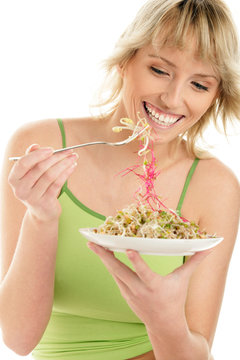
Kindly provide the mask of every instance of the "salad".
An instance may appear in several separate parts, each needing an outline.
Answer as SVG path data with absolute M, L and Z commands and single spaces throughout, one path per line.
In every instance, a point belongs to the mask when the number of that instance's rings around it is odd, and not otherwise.
M 171 210 L 171 213 L 165 209 L 163 210 L 154 211 L 148 206 L 144 204 L 137 205 L 135 204 L 131 204 L 125 209 L 118 211 L 116 215 L 107 217 L 104 223 L 94 230 L 95 233 L 113 235 L 135 237 L 170 239 L 190 239 L 213 238 L 217 236 L 213 235 L 210 235 L 205 232 L 199 230 L 199 226 L 195 223 L 182 218 L 176 213 Z

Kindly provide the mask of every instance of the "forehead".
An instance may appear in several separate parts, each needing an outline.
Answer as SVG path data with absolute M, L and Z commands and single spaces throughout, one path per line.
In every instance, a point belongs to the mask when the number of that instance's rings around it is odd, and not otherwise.
M 214 55 L 215 50 L 211 48 L 203 47 L 202 41 L 193 29 L 190 30 L 180 38 L 175 34 L 174 29 L 172 29 L 172 33 L 164 32 L 152 38 L 148 45 L 153 46 L 157 52 L 160 48 L 175 48 L 183 51 L 190 52 L 195 57 L 207 61 L 216 57 Z

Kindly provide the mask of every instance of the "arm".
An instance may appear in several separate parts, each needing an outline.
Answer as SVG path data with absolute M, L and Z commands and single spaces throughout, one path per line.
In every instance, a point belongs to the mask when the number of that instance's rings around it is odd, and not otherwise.
M 193 255 L 189 261 L 179 268 L 170 274 L 164 277 L 152 272 L 136 251 L 130 250 L 126 252 L 129 259 L 133 265 L 135 271 L 133 271 L 114 257 L 113 253 L 93 243 L 88 243 L 88 247 L 96 253 L 101 259 L 115 280 L 119 287 L 121 293 L 130 307 L 143 322 L 145 324 L 153 349 L 156 360 L 195 360 L 210 360 L 210 348 L 205 338 L 197 333 L 193 333 L 189 328 L 186 319 L 184 308 L 189 280 L 194 271 L 205 258 L 211 254 L 212 250 L 203 251 Z
M 210 352 L 209 346 L 206 340 L 202 335 L 198 334 L 192 332 L 188 329 L 177 336 L 164 338 L 164 336 L 159 337 L 152 333 L 148 329 L 148 335 L 153 347 L 156 360 L 168 359 L 187 360 L 192 360 L 194 357 L 194 360 L 214 360 Z M 175 323 L 175 326 L 179 329 L 181 328 L 181 324 Z
M 146 326 L 153 348 L 156 360 L 193 360 L 211 360 L 211 348 L 222 301 L 227 272 L 237 233 L 240 203 L 239 194 L 239 185 L 234 176 L 225 170 L 213 178 L 213 183 L 208 185 L 204 191 L 199 192 L 199 203 L 202 207 L 201 212 L 200 226 L 210 233 L 216 233 L 224 237 L 224 241 L 214 249 L 193 255 L 185 264 L 170 274 L 164 277 L 159 276 L 151 271 L 136 252 L 130 250 L 127 254 L 134 267 L 134 272 L 114 258 L 113 254 L 96 245 L 90 244 L 90 248 L 97 253 L 113 276 L 123 296 L 129 305 Z
M 42 223 L 35 220 L 28 211 L 26 211 L 21 228 L 20 235 L 17 241 L 16 249 L 11 264 L 4 277 L 1 283 L 0 292 L 1 324 L 3 339 L 7 346 L 20 355 L 26 355 L 32 351 L 39 341 L 47 325 L 51 313 L 53 297 L 55 261 L 57 244 L 58 221 L 53 221 L 50 223 Z M 3 256 L 7 255 L 7 249 L 4 250 Z M 5 243 L 4 247 L 8 246 Z
M 224 237 L 224 241 L 214 249 L 210 255 L 200 263 L 190 278 L 185 308 L 185 316 L 187 323 L 187 327 L 174 338 L 172 343 L 168 342 L 170 337 L 160 339 L 149 331 L 149 336 L 154 347 L 158 348 L 163 340 L 165 344 L 169 344 L 169 353 L 171 353 L 170 349 L 176 349 L 176 342 L 181 344 L 180 352 L 182 347 L 187 350 L 182 359 L 213 359 L 210 352 L 213 341 L 221 306 L 228 269 L 237 234 L 239 218 L 240 202 L 240 197 L 239 184 L 235 177 L 227 170 L 221 166 L 217 169 L 218 173 L 216 177 L 212 173 L 212 184 L 208 181 L 202 192 L 199 192 L 198 204 L 202 204 L 200 226 L 202 229 L 206 229 L 208 233 L 216 233 Z M 183 323 L 174 323 L 174 327 L 181 329 Z M 164 359 L 168 359 L 167 355 Z M 179 359 L 175 355 L 174 358 Z
M 51 313 L 53 298 L 55 263 L 58 234 L 58 220 L 61 211 L 57 196 L 64 182 L 73 170 L 74 159 L 70 159 L 69 153 L 62 156 L 52 156 L 51 151 L 48 153 L 38 146 L 33 146 L 30 152 L 14 165 L 7 160 L 11 155 L 24 153 L 24 149 L 34 138 L 39 140 L 39 129 L 37 129 L 38 134 L 30 136 L 27 131 L 19 132 L 10 142 L 6 154 L 6 158 L 3 168 L 1 192 L 2 199 L 1 222 L 1 261 L 0 310 L 0 324 L 4 341 L 8 347 L 21 355 L 26 355 L 37 345 L 45 330 Z M 50 139 L 45 139 L 47 143 L 54 144 Z M 8 185 L 8 177 L 12 188 Z

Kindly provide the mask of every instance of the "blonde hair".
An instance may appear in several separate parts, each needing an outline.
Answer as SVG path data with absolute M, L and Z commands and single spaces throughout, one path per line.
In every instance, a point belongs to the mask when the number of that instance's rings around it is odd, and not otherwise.
M 203 135 L 203 131 L 212 119 L 216 128 L 219 129 L 217 119 L 221 118 L 225 134 L 228 120 L 240 119 L 240 91 L 239 48 L 237 33 L 229 10 L 223 1 L 219 0 L 149 0 L 139 11 L 133 21 L 122 35 L 117 43 L 113 53 L 103 64 L 107 75 L 104 85 L 107 92 L 101 91 L 102 99 L 98 104 L 109 108 L 104 112 L 112 114 L 120 103 L 123 81 L 117 70 L 117 66 L 124 67 L 140 48 L 151 43 L 158 46 L 169 45 L 183 49 L 187 43 L 187 37 L 191 34 L 197 42 L 198 55 L 202 58 L 210 61 L 220 76 L 221 80 L 217 99 L 197 123 L 180 136 L 186 136 L 188 151 L 197 156 L 196 140 Z

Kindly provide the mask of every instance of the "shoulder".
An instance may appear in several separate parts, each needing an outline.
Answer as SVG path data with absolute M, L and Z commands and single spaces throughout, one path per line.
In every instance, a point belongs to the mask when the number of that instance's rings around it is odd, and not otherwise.
M 60 128 L 57 119 L 45 119 L 41 120 L 29 122 L 19 127 L 12 135 L 9 140 L 7 147 L 7 156 L 20 155 L 25 153 L 26 149 L 32 144 L 38 144 L 43 147 L 48 146 L 52 147 L 55 149 L 62 147 L 62 136 Z M 82 134 L 86 132 L 94 121 L 90 118 L 67 118 L 62 120 L 63 125 L 67 138 L 77 134 Z
M 59 127 L 56 119 L 48 119 L 42 120 L 34 121 L 26 123 L 21 126 L 13 133 L 8 142 L 7 151 L 11 151 L 12 150 L 16 151 L 20 154 L 25 153 L 26 148 L 35 143 L 41 146 L 50 146 L 54 147 L 59 145 L 61 142 L 61 135 Z
M 240 185 L 238 179 L 231 169 L 219 160 L 215 158 L 210 159 L 201 160 L 196 171 L 196 175 L 195 182 L 197 191 L 197 195 L 196 199 L 201 213 L 201 219 L 200 224 L 211 232 L 215 232 L 213 227 L 216 227 L 216 232 L 218 232 L 218 228 L 223 230 L 224 225 L 229 230 L 232 225 L 236 230 L 239 219 L 240 203 Z
M 215 157 L 210 159 L 204 159 L 200 160 L 198 166 L 196 170 L 196 178 L 197 186 L 203 190 L 208 196 L 214 195 L 214 196 L 218 194 L 222 196 L 230 195 L 233 192 L 239 194 L 239 182 L 236 176 L 232 170 L 225 164 Z

